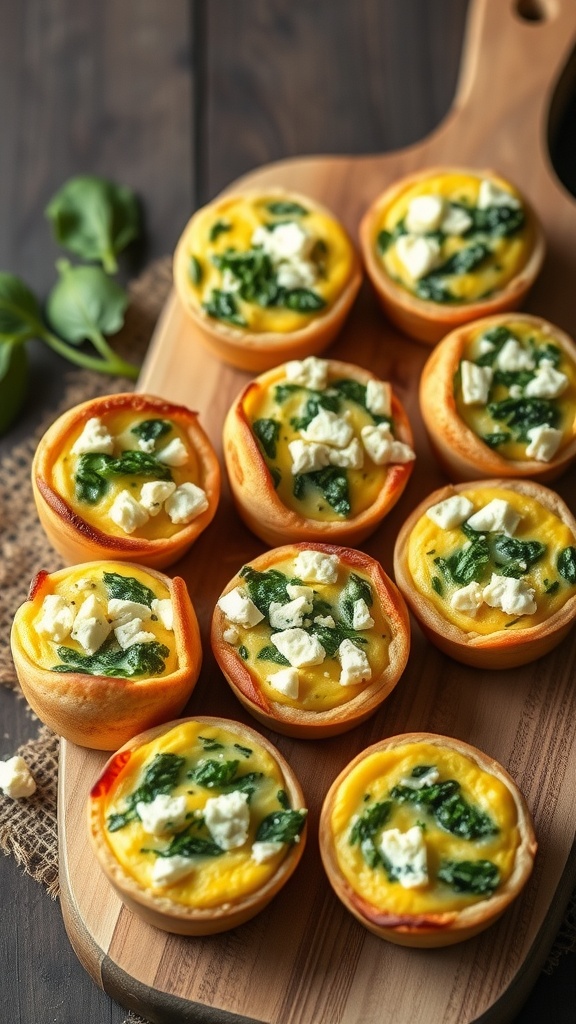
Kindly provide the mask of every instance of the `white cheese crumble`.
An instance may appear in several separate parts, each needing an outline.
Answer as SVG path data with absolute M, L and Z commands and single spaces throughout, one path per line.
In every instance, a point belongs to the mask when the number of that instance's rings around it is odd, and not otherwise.
M 71 453 L 75 455 L 80 455 L 92 453 L 112 454 L 114 445 L 114 439 L 99 417 L 93 417 L 88 419 L 81 433 L 74 443 L 71 449 Z
M 250 815 L 247 793 L 235 790 L 229 793 L 222 794 L 207 801 L 203 813 L 205 823 L 214 841 L 224 850 L 236 849 L 245 844 L 248 834 Z
M 412 776 L 402 777 L 400 780 L 400 785 L 406 788 L 416 791 L 422 789 L 423 787 L 432 785 L 439 780 L 440 774 L 437 768 L 433 766 L 428 769 L 428 771 L 418 777 Z
M 526 430 L 529 443 L 526 449 L 526 455 L 539 461 L 548 462 L 554 457 L 561 443 L 563 435 L 561 430 L 542 424 Z
M 388 382 L 381 381 L 373 379 L 368 379 L 366 386 L 366 406 L 369 411 L 375 415 L 390 416 L 392 409 L 391 386 Z
M 238 586 L 222 596 L 218 601 L 218 606 L 230 622 L 248 628 L 252 628 L 264 619 L 264 615 L 260 611 L 242 587 Z
M 149 520 L 149 515 L 147 511 L 133 496 L 126 488 L 118 493 L 108 512 L 110 519 L 126 533 L 130 534 L 145 524 Z
M 305 585 L 289 583 L 286 586 L 287 593 L 290 599 L 295 599 L 302 596 L 306 601 L 312 603 L 314 596 L 314 592 L 313 588 Z
M 314 623 L 327 628 L 335 628 L 335 622 L 334 618 L 330 615 L 326 616 L 318 615 L 313 619 Z
M 535 376 L 526 384 L 524 392 L 527 397 L 550 398 L 554 398 L 562 394 L 569 384 L 569 379 L 565 374 L 557 370 L 549 360 L 543 360 L 536 369 Z
M 483 210 L 493 206 L 507 207 L 516 209 L 521 206 L 520 202 L 514 195 L 487 179 L 483 179 L 480 184 L 479 193 L 477 203 L 478 208 Z
M 338 656 L 341 667 L 341 672 L 339 680 L 340 685 L 345 686 L 354 685 L 363 681 L 371 679 L 372 671 L 367 656 L 364 651 L 359 649 L 350 639 L 343 640 L 338 649 Z
M 266 677 L 269 685 L 284 695 L 293 699 L 297 699 L 299 692 L 299 677 L 298 670 L 293 667 L 289 667 L 276 672 Z
M 295 598 L 289 602 L 284 604 L 279 602 L 271 601 L 269 608 L 269 619 L 270 625 L 273 629 L 282 630 L 298 626 L 302 626 L 303 622 L 304 616 L 312 611 L 312 603 L 305 597 L 301 596 Z
M 209 506 L 208 498 L 204 490 L 192 482 L 184 482 L 178 486 L 174 492 L 167 499 L 163 505 L 173 524 L 187 524 L 207 510 Z
M 414 888 L 423 886 L 428 883 L 427 854 L 423 830 L 418 824 L 403 833 L 396 828 L 383 831 L 380 844 L 381 852 L 391 866 L 393 874 L 403 888 Z
M 369 629 L 374 626 L 374 621 L 370 614 L 369 608 L 366 602 L 363 598 L 359 598 L 353 603 L 352 625 L 354 629 L 359 631 Z
M 436 267 L 441 262 L 441 248 L 439 242 L 434 238 L 417 235 L 406 234 L 399 237 L 396 243 L 396 250 L 399 259 L 414 280 L 420 279 Z
M 474 507 L 473 503 L 467 498 L 461 495 L 453 495 L 432 506 L 427 510 L 426 515 L 430 519 L 437 525 L 443 529 L 452 529 L 457 527 L 468 518 L 473 511 Z
M 328 465 L 330 461 L 330 450 L 326 444 L 310 443 L 300 439 L 296 439 L 288 442 L 288 447 L 292 461 L 292 465 L 291 470 L 293 475 L 311 472 L 321 469 Z
M 502 371 L 509 371 L 514 372 L 524 370 L 534 370 L 535 363 L 531 352 L 527 350 L 514 338 L 509 338 L 504 344 L 496 357 L 495 366 Z
M 140 818 L 144 831 L 152 835 L 159 836 L 169 832 L 175 832 L 184 823 L 187 811 L 186 797 L 182 795 L 173 797 L 168 794 L 157 794 L 151 802 L 140 801 L 136 803 L 136 810 Z
M 445 204 L 444 199 L 440 196 L 432 194 L 424 194 L 415 197 L 409 203 L 405 218 L 405 228 L 410 233 L 418 234 L 437 230 L 440 226 L 444 214 Z
M 142 619 L 138 618 L 134 618 L 124 624 L 114 628 L 114 634 L 119 645 L 124 651 L 135 644 L 146 643 L 152 642 L 156 639 L 154 633 L 142 629 L 144 624 Z
M 111 631 L 111 627 L 101 603 L 94 594 L 90 594 L 82 603 L 77 613 L 71 633 L 72 639 L 78 642 L 85 652 L 90 655 L 94 655 L 106 639 Z
M 493 371 L 491 367 L 480 366 L 467 360 L 462 360 L 461 365 L 462 397 L 465 405 L 485 405 L 487 402 L 490 388 L 493 376 Z
M 447 235 L 454 235 L 459 236 L 465 233 L 472 226 L 473 222 L 472 218 L 468 212 L 461 207 L 449 204 L 440 224 L 440 229 Z
M 407 463 L 414 460 L 416 456 L 412 449 L 407 444 L 395 440 L 387 423 L 384 423 L 372 426 L 368 425 L 361 428 L 362 443 L 373 462 L 378 465 L 383 465 L 391 463 Z
M 142 507 L 148 512 L 149 516 L 154 517 L 161 511 L 164 503 L 176 490 L 176 484 L 172 481 L 150 481 L 144 483 L 141 488 L 140 498 L 139 500 Z
M 494 498 L 470 517 L 467 522 L 471 529 L 480 532 L 503 532 L 509 536 L 513 535 L 522 518 L 521 514 L 515 511 L 512 505 L 504 499 Z
M 159 887 L 170 886 L 189 874 L 194 870 L 195 862 L 193 859 L 184 857 L 180 855 L 174 855 L 170 857 L 156 857 L 151 874 L 151 880 L 153 885 Z
M 341 416 L 329 410 L 321 408 L 301 434 L 305 440 L 328 445 L 338 448 L 345 448 L 350 442 L 354 435 L 354 428 L 350 422 L 348 412 Z
M 74 618 L 73 610 L 67 603 L 62 596 L 55 594 L 47 594 L 43 601 L 40 612 L 40 616 L 35 623 L 35 629 L 39 634 L 46 635 L 59 644 L 68 637 L 72 629 Z
M 139 437 L 137 440 L 138 449 L 148 454 L 150 454 L 154 451 L 155 447 L 156 439 L 151 437 L 147 438 Z
M 295 221 L 277 224 L 271 231 L 268 226 L 260 225 L 256 228 L 252 236 L 252 244 L 261 246 L 274 262 L 279 262 L 296 258 L 305 258 L 315 242 L 310 235 Z
M 362 447 L 358 438 L 354 436 L 349 444 L 343 448 L 328 448 L 329 460 L 330 464 L 343 468 L 359 469 L 363 467 L 364 461 L 364 455 Z
M 532 614 L 536 612 L 537 608 L 534 589 L 530 587 L 525 580 L 502 576 L 493 573 L 490 582 L 483 590 L 483 599 L 490 607 L 499 608 L 507 614 L 516 615 Z
M 280 841 L 255 841 L 252 846 L 251 857 L 257 864 L 261 864 L 270 860 L 285 848 L 285 844 Z
M 451 607 L 458 611 L 466 613 L 470 615 L 475 615 L 483 603 L 483 591 L 479 584 L 473 581 L 469 584 L 453 592 L 450 599 Z
M 316 636 L 310 635 L 302 628 L 296 627 L 284 630 L 271 635 L 270 639 L 273 644 L 288 661 L 290 665 L 295 668 L 312 666 L 320 664 L 324 661 L 326 654 L 325 650 Z
M 476 355 L 480 357 L 494 351 L 495 347 L 494 343 L 488 338 L 484 336 L 481 336 L 477 343 L 476 348 Z
M 162 449 L 156 453 L 156 457 L 157 461 L 168 466 L 178 467 L 187 463 L 189 459 L 189 453 L 181 438 L 175 437 Z
M 240 639 L 240 635 L 237 629 L 231 626 L 223 630 L 223 637 L 224 641 L 232 646 L 238 645 Z
M 152 611 L 148 605 L 135 601 L 112 598 L 108 600 L 107 611 L 108 616 L 114 628 L 118 626 L 124 625 L 136 617 L 143 621 L 150 619 Z
M 338 576 L 339 559 L 337 555 L 326 554 L 320 551 L 308 549 L 299 552 L 294 562 L 294 575 L 307 582 L 328 583 L 336 583 Z
M 172 600 L 166 597 L 165 599 L 153 599 L 151 606 L 151 611 L 158 619 L 164 628 L 173 632 L 174 624 L 174 614 Z
M 312 356 L 310 356 L 301 361 L 297 360 L 288 361 L 285 365 L 284 369 L 287 381 L 314 390 L 323 390 L 326 388 L 328 375 L 328 361 Z
M 24 758 L 18 754 L 5 761 L 0 761 L 0 788 L 4 794 L 12 799 L 19 799 L 31 796 L 37 789 L 36 783 Z

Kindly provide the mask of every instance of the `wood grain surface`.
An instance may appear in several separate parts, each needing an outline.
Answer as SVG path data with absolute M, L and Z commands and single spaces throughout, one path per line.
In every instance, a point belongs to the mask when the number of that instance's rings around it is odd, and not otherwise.
M 444 657 L 415 630 L 408 670 L 388 702 L 366 725 L 342 737 L 313 744 L 268 734 L 297 770 L 310 807 L 310 843 L 298 872 L 269 908 L 249 924 L 225 936 L 193 940 L 167 936 L 141 923 L 123 908 L 91 862 L 85 825 L 85 796 L 105 757 L 64 743 L 60 779 L 60 813 L 63 910 L 70 939 L 87 969 L 115 998 L 158 1021 L 252 1021 L 287 1024 L 298 1021 L 351 1024 L 465 1024 L 472 1021 L 511 1021 L 535 981 L 576 878 L 576 793 L 572 784 L 576 767 L 576 698 L 573 685 L 574 635 L 546 659 L 518 670 L 488 673 L 467 669 Z M 369 935 L 340 907 L 323 875 L 314 838 L 320 805 L 331 780 L 353 756 L 380 736 L 418 729 L 456 735 L 502 761 L 523 790 L 535 817 L 540 849 L 534 874 L 523 896 L 496 926 L 474 940 L 444 951 L 417 951 L 398 948 Z M 355 234 L 362 211 L 386 184 L 413 169 L 435 163 L 492 166 L 518 183 L 540 213 L 549 243 L 549 258 L 528 307 L 576 334 L 576 315 L 568 283 L 576 275 L 576 255 L 571 244 L 576 228 L 576 205 L 551 172 L 544 142 L 553 89 L 576 37 L 576 7 L 567 0 L 555 0 L 553 17 L 526 21 L 513 1 L 474 0 L 458 94 L 447 120 L 425 142 L 386 156 L 310 158 L 280 163 L 249 173 L 240 184 L 291 187 L 327 202 Z M 428 350 L 399 336 L 383 321 L 367 288 L 332 353 L 365 366 L 392 382 L 414 423 L 418 463 L 405 497 L 364 547 L 390 571 L 393 540 L 408 510 L 443 479 L 430 455 L 417 408 L 416 383 Z M 217 363 L 195 340 L 193 330 L 173 297 L 165 310 L 138 387 L 197 408 L 218 449 L 223 415 L 247 376 Z M 206 640 L 211 612 L 220 590 L 241 565 L 263 549 L 239 522 L 226 492 L 215 522 L 176 569 L 187 580 Z M 206 643 L 205 667 L 187 713 L 219 713 L 247 721 L 216 668 Z M 556 489 L 574 501 L 573 478 L 565 477 Z

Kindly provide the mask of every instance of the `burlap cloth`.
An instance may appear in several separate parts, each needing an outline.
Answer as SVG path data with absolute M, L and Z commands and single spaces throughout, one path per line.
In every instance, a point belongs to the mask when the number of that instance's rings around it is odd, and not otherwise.
M 30 580 L 38 570 L 54 562 L 54 555 L 37 520 L 29 479 L 31 462 L 38 439 L 57 415 L 76 404 L 97 395 L 131 389 L 132 384 L 126 380 L 73 369 L 66 373 L 62 400 L 58 409 L 49 412 L 35 435 L 18 445 L 0 461 L 0 592 L 3 596 L 0 612 L 0 683 L 17 689 L 18 685 L 10 653 L 8 640 L 14 611 L 26 598 Z M 0 795 L 0 848 L 7 854 L 13 855 L 26 872 L 43 884 L 52 898 L 58 898 L 57 795 L 58 739 L 46 726 L 40 726 L 36 737 L 15 750 L 25 758 L 37 782 L 37 792 L 28 800 L 14 801 Z M 152 265 L 130 286 L 131 300 L 124 328 L 118 337 L 116 346 L 124 357 L 141 362 L 171 283 L 170 259 L 166 258 Z M 559 933 L 546 961 L 544 972 L 551 974 L 564 953 L 576 953 L 576 891 L 572 897 Z M 141 1024 L 142 1019 L 131 1012 L 123 1024 Z

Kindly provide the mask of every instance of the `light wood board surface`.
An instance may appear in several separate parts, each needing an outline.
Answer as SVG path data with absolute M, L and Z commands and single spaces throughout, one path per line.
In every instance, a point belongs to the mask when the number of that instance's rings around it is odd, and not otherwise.
M 106 756 L 62 743 L 59 819 L 63 910 L 69 937 L 84 966 L 112 997 L 157 1022 L 202 1021 L 229 1024 L 243 1020 L 280 1024 L 450 1024 L 512 1020 L 535 981 L 576 879 L 576 692 L 572 671 L 576 642 L 574 634 L 549 657 L 520 669 L 487 673 L 467 668 L 439 654 L 414 626 L 409 668 L 392 696 L 367 724 L 339 738 L 311 743 L 267 734 L 297 770 L 310 808 L 310 839 L 298 872 L 265 912 L 237 931 L 205 939 L 183 939 L 150 929 L 124 909 L 101 875 L 89 847 L 85 821 L 86 796 Z M 316 839 L 318 812 L 330 782 L 354 755 L 381 736 L 422 729 L 457 736 L 491 754 L 507 768 L 525 794 L 535 819 L 539 848 L 534 874 L 522 897 L 499 923 L 477 938 L 446 950 L 420 951 L 398 948 L 369 934 L 339 904 L 322 872 Z M 516 182 L 538 210 L 548 239 L 548 257 L 527 308 L 576 335 L 576 203 L 557 181 L 548 158 L 546 140 L 555 87 L 576 38 L 576 4 L 571 0 L 524 3 L 513 0 L 476 0 L 472 5 L 459 89 L 451 114 L 431 137 L 400 152 L 381 156 L 308 158 L 278 163 L 247 175 L 239 184 L 260 187 L 279 185 L 312 195 L 333 209 L 355 236 L 360 216 L 372 199 L 397 177 L 434 163 L 493 168 Z M 394 539 L 405 516 L 429 491 L 445 482 L 430 453 L 418 410 L 416 382 L 430 350 L 399 335 L 384 320 L 366 286 L 345 329 L 329 354 L 367 367 L 393 384 L 413 423 L 418 457 L 412 480 L 397 507 L 363 547 L 390 571 Z M 248 376 L 219 363 L 195 340 L 194 331 L 172 296 L 158 326 L 138 388 L 195 408 L 220 454 L 222 418 Z M 172 569 L 186 579 L 200 620 L 205 652 L 203 672 L 186 713 L 224 715 L 253 724 L 230 692 L 209 651 L 208 628 L 215 600 L 232 574 L 264 548 L 238 520 L 225 487 L 217 518 L 184 560 Z M 555 487 L 574 509 L 576 490 L 570 472 Z M 524 20 L 517 10 L 543 12 L 541 21 Z

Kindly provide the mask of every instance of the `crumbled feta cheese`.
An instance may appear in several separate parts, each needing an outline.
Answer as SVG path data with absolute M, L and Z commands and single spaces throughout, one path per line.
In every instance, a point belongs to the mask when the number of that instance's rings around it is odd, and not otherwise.
M 163 503 L 176 491 L 176 484 L 172 481 L 149 481 L 142 485 L 140 496 L 140 504 L 148 512 L 149 516 L 154 517 L 161 511 Z
M 490 607 L 499 608 L 507 614 L 516 615 L 533 614 L 537 609 L 537 604 L 535 600 L 535 592 L 525 580 L 502 576 L 493 573 L 490 582 L 483 590 L 483 599 Z
M 338 649 L 338 656 L 341 667 L 341 672 L 339 680 L 340 685 L 345 686 L 353 685 L 372 678 L 372 671 L 366 653 L 358 648 L 350 639 L 343 640 Z
M 354 436 L 349 445 L 343 448 L 329 448 L 329 460 L 330 464 L 343 468 L 360 469 L 364 463 L 364 455 L 362 447 L 358 438 Z
M 288 261 L 282 262 L 278 265 L 277 272 L 277 281 L 279 286 L 289 290 L 297 288 L 305 288 L 310 289 L 315 285 L 317 278 L 317 271 L 315 265 L 309 261 L 295 258 Z
M 294 575 L 307 582 L 328 583 L 336 583 L 338 576 L 339 559 L 337 555 L 326 554 L 320 551 L 310 549 L 306 549 L 299 552 L 294 562 Z
M 314 623 L 327 628 L 335 628 L 335 622 L 334 618 L 330 615 L 325 616 L 319 615 L 314 618 Z
M 405 228 L 410 233 L 419 234 L 438 230 L 442 220 L 445 208 L 445 201 L 441 196 L 430 194 L 424 194 L 415 197 L 409 203 L 405 218 Z
M 312 602 L 314 597 L 314 592 L 313 588 L 305 585 L 289 583 L 286 586 L 287 593 L 290 599 L 295 599 L 299 597 L 305 598 L 307 602 Z
M 508 191 L 495 184 L 487 179 L 482 179 L 480 186 L 477 204 L 479 209 L 485 209 L 496 206 L 504 206 L 516 209 L 520 207 L 520 201 Z
M 480 357 L 494 351 L 495 347 L 494 343 L 490 339 L 485 336 L 481 336 L 477 343 L 476 348 L 476 355 Z
M 491 367 L 485 366 L 480 366 L 467 360 L 462 360 L 461 365 L 462 397 L 465 405 L 485 405 L 487 402 L 490 388 L 493 376 L 493 371 Z
M 108 617 L 111 621 L 114 627 L 125 624 L 136 617 L 143 621 L 147 620 L 151 617 L 152 611 L 148 605 L 135 601 L 113 598 L 108 601 L 107 611 Z
M 369 411 L 375 415 L 390 416 L 392 407 L 391 392 L 391 388 L 390 383 L 373 379 L 368 379 L 366 386 L 366 406 Z
M 279 692 L 290 698 L 297 699 L 299 691 L 299 677 L 298 670 L 293 667 L 289 667 L 276 672 L 268 676 L 267 680 L 270 685 Z
M 524 370 L 534 370 L 535 364 L 532 354 L 519 343 L 517 339 L 510 337 L 504 344 L 496 356 L 495 365 L 500 371 L 509 371 L 514 372 Z
M 163 627 L 171 632 L 174 627 L 174 616 L 173 607 L 171 599 L 167 598 L 165 599 L 154 599 L 151 604 L 151 610 L 153 614 L 157 616 Z
M 354 435 L 354 429 L 347 414 L 341 416 L 329 410 L 321 408 L 301 434 L 306 441 L 320 443 L 344 449 L 350 442 Z
M 383 423 L 373 426 L 368 425 L 361 428 L 362 443 L 373 462 L 378 465 L 383 465 L 393 463 L 406 463 L 415 459 L 415 453 L 408 445 L 395 440 L 387 423 Z
M 295 668 L 312 666 L 320 664 L 324 661 L 326 654 L 325 650 L 316 636 L 308 634 L 303 628 L 294 627 L 272 634 L 270 638 L 272 643 L 288 661 L 291 666 Z
M 427 237 L 420 235 L 400 235 L 396 242 L 396 250 L 399 259 L 414 280 L 418 280 L 430 272 L 440 263 L 441 255 L 440 245 L 436 238 Z
M 440 228 L 443 233 L 447 235 L 460 236 L 469 230 L 473 223 L 472 217 L 463 207 L 450 204 L 448 204 L 448 208 L 443 216 L 440 224 Z
M 328 361 L 312 356 L 310 356 L 301 361 L 297 360 L 292 360 L 287 362 L 284 367 L 287 381 L 314 390 L 323 390 L 326 388 L 328 375 Z
M 551 460 L 556 453 L 561 443 L 563 435 L 561 430 L 542 424 L 526 430 L 527 436 L 529 440 L 529 444 L 526 448 L 526 455 L 539 461 L 547 462 Z
M 53 594 L 47 594 L 44 599 L 41 607 L 40 616 L 35 623 L 35 629 L 39 634 L 46 635 L 55 642 L 60 643 L 68 637 L 72 629 L 74 617 L 72 609 L 61 595 Z
M 204 821 L 214 841 L 224 850 L 237 849 L 245 843 L 248 835 L 250 816 L 247 793 L 235 790 L 209 799 L 204 808 Z
M 37 789 L 36 783 L 24 758 L 18 754 L 5 761 L 0 761 L 0 788 L 5 795 L 13 799 L 19 799 L 31 796 Z
M 251 628 L 263 620 L 264 616 L 242 587 L 238 586 L 222 596 L 218 601 L 218 606 L 230 622 L 247 628 Z
M 522 397 L 524 393 L 524 390 L 522 386 L 518 384 L 512 384 L 509 389 L 509 397 L 513 399 L 517 399 Z
M 168 466 L 178 467 L 187 463 L 189 459 L 189 453 L 181 438 L 175 437 L 162 449 L 156 453 L 157 461 Z
M 426 515 L 437 525 L 443 529 L 452 529 L 457 527 L 468 518 L 473 511 L 474 507 L 473 503 L 467 498 L 461 495 L 453 495 L 432 506 L 427 510 Z
M 312 611 L 312 604 L 306 598 L 301 596 L 294 599 L 287 603 L 283 604 L 279 602 L 271 602 L 269 608 L 269 620 L 271 628 L 281 630 L 291 628 L 298 626 L 302 626 L 303 622 L 304 616 Z
M 404 833 L 395 828 L 386 830 L 382 833 L 380 845 L 381 851 L 391 867 L 393 874 L 403 888 L 415 888 L 428 884 L 427 856 L 426 845 L 422 828 L 418 825 L 414 825 Z
M 450 599 L 451 608 L 474 616 L 483 603 L 483 594 L 482 589 L 479 584 L 473 581 L 469 584 L 454 591 Z
M 359 598 L 353 603 L 352 625 L 354 630 L 363 630 L 372 628 L 374 625 L 374 621 L 370 614 L 369 608 L 366 602 L 363 598 Z
M 208 509 L 209 503 L 205 492 L 202 488 L 191 482 L 183 482 L 168 498 L 163 505 L 173 524 L 186 524 L 196 518 Z
M 330 450 L 327 445 L 314 443 L 309 443 L 300 439 L 296 439 L 288 443 L 288 447 L 292 461 L 292 465 L 291 470 L 293 475 L 311 472 L 321 469 L 328 465 L 330 460 Z
M 108 513 L 111 520 L 126 533 L 130 534 L 145 524 L 149 520 L 149 515 L 147 511 L 133 496 L 126 488 L 118 493 L 111 506 Z
M 438 781 L 440 774 L 438 770 L 435 766 L 431 766 L 425 773 L 417 777 L 412 775 L 400 778 L 400 785 L 406 788 L 416 791 L 428 786 L 432 785 Z
M 172 885 L 193 871 L 195 866 L 194 859 L 184 857 L 180 855 L 174 855 L 170 857 L 157 856 L 154 863 L 151 874 L 151 881 L 154 886 L 159 887 L 164 887 Z
M 512 505 L 504 499 L 495 498 L 472 515 L 467 522 L 471 529 L 480 532 L 503 532 L 509 535 L 513 535 L 522 517 L 521 513 L 516 512 Z
M 71 449 L 71 453 L 75 455 L 80 455 L 92 453 L 112 454 L 114 445 L 114 439 L 99 417 L 93 417 L 88 419 L 81 433 L 74 443 Z
M 162 793 L 156 795 L 152 801 L 148 802 L 140 801 L 136 803 L 136 810 L 140 818 L 144 831 L 152 835 L 159 836 L 168 832 L 175 832 L 185 822 L 187 810 L 186 797 L 182 795 L 174 797 Z
M 549 360 L 543 360 L 536 369 L 535 376 L 525 386 L 525 395 L 529 397 L 548 398 L 552 398 L 557 397 L 564 392 L 569 383 L 568 377 L 563 373 L 557 370 Z
M 147 438 L 139 437 L 137 440 L 138 449 L 148 454 L 150 454 L 154 451 L 155 447 L 156 439 L 151 437 Z
M 111 626 L 107 619 L 103 605 L 93 593 L 84 600 L 77 613 L 71 633 L 71 637 L 80 644 L 86 653 L 90 655 L 95 654 L 111 632 Z
M 252 846 L 251 857 L 257 864 L 261 864 L 270 860 L 285 848 L 285 843 L 278 841 L 255 841 Z
M 240 639 L 240 635 L 237 629 L 235 629 L 232 625 L 223 631 L 223 638 L 225 642 L 233 646 L 237 646 Z
M 261 225 L 257 227 L 252 236 L 252 244 L 262 247 L 274 263 L 297 258 L 303 259 L 308 255 L 314 243 L 314 239 L 295 221 L 289 221 L 284 223 L 280 223 L 271 230 L 268 226 Z
M 142 629 L 144 622 L 139 618 L 134 618 L 124 624 L 114 627 L 114 634 L 119 645 L 124 651 L 135 644 L 139 644 L 150 643 L 156 639 L 154 633 Z

